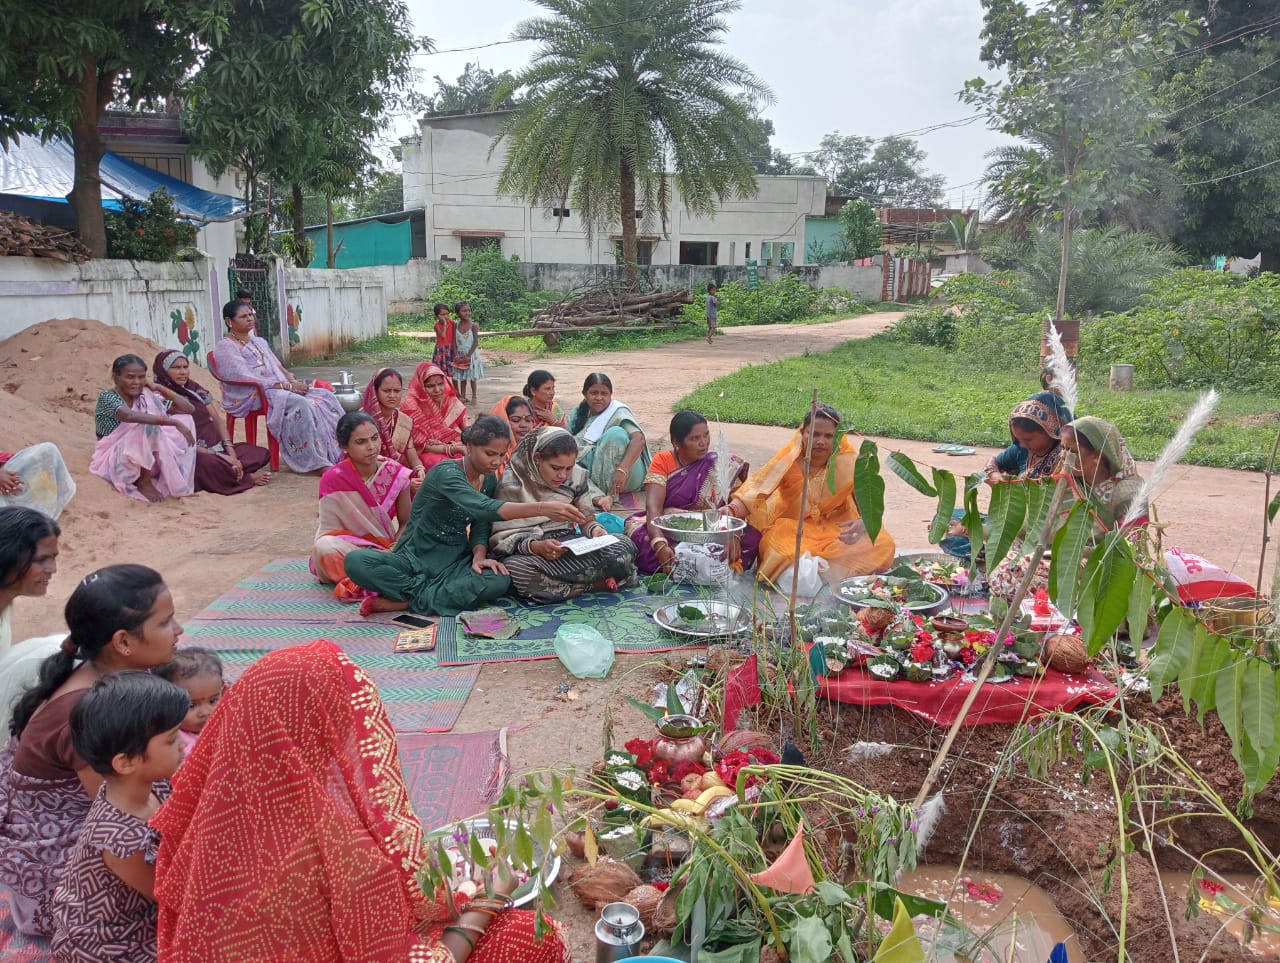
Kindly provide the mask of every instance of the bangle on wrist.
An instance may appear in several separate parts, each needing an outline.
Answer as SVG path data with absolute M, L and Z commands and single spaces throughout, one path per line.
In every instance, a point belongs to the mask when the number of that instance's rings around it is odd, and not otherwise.
M 457 925 L 450 925 L 443 928 L 443 932 L 448 933 L 454 933 L 462 938 L 468 945 L 471 951 L 474 951 L 476 942 L 466 930 Z

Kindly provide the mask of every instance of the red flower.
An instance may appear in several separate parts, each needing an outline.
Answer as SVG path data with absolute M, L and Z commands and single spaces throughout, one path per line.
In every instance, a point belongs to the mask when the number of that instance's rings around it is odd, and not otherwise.
M 749 750 L 736 750 L 728 754 L 714 767 L 717 773 L 729 787 L 736 787 L 738 773 L 742 768 L 752 765 L 771 765 L 776 764 L 780 761 L 775 754 L 765 748 L 754 748 Z M 753 778 L 748 781 L 748 786 L 758 780 Z
M 924 617 L 918 614 L 913 614 L 911 617 L 912 621 L 915 625 L 919 627 L 924 625 Z
M 661 761 L 653 762 L 651 767 L 648 771 L 649 782 L 653 785 L 661 785 L 671 780 L 671 776 L 666 763 Z
M 935 636 L 926 630 L 920 629 L 916 631 L 914 638 L 918 644 L 932 644 Z
M 636 756 L 636 765 L 643 770 L 647 770 L 654 760 L 654 748 L 652 740 L 646 740 L 636 737 L 623 744 L 626 751 Z
M 963 664 L 967 666 L 972 665 L 976 662 L 978 657 L 975 649 L 970 646 L 966 646 L 960 650 L 960 658 Z
M 918 642 L 910 648 L 910 654 L 913 660 L 920 663 L 931 661 L 933 657 L 933 645 L 922 642 Z
M 1224 884 L 1204 878 L 1198 879 L 1198 885 L 1202 893 L 1206 896 L 1212 898 L 1222 891 L 1226 888 Z
M 1034 596 L 1033 611 L 1035 615 L 1042 616 L 1050 616 L 1051 610 L 1047 591 L 1042 588 L 1035 590 Z
M 665 881 L 656 881 L 651 884 L 655 889 L 665 893 L 668 889 L 671 883 Z

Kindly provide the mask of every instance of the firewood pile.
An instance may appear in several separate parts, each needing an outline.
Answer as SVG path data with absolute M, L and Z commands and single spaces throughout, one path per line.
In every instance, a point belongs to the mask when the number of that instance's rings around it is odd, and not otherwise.
M 0 211 L 0 256 L 44 257 L 64 262 L 81 262 L 90 259 L 90 253 L 73 231 L 39 224 L 31 219 L 10 211 Z
M 684 320 L 680 316 L 684 306 L 692 303 L 693 299 L 689 290 L 661 291 L 635 291 L 615 282 L 602 282 L 575 293 L 537 312 L 532 319 L 533 327 L 557 329 L 599 327 L 618 330 L 652 326 L 669 327 Z

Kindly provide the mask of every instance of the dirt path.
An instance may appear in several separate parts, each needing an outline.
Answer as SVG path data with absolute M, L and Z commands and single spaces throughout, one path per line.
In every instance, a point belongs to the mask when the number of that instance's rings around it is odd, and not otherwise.
M 88 415 L 96 389 L 106 385 L 105 372 L 90 374 L 83 396 L 54 407 L 26 400 L 26 390 L 0 391 L 0 415 L 9 426 L 5 448 L 57 440 L 81 488 L 63 519 L 61 570 L 44 600 L 19 600 L 14 613 L 17 638 L 61 629 L 61 606 L 81 577 L 99 566 L 125 560 L 148 563 L 165 572 L 181 616 L 193 615 L 244 576 L 273 558 L 309 554 L 315 530 L 315 478 L 283 472 L 268 487 L 229 499 L 206 494 L 153 507 L 123 499 L 86 471 L 92 444 Z M 834 347 L 845 340 L 877 334 L 901 315 L 881 312 L 823 325 L 732 327 L 712 347 L 698 340 L 642 350 L 530 360 L 526 355 L 486 352 L 489 366 L 477 410 L 485 411 L 503 395 L 519 391 L 529 370 L 543 366 L 558 376 L 562 404 L 576 403 L 581 378 L 595 369 L 609 372 L 619 393 L 649 429 L 651 444 L 662 442 L 673 404 L 698 385 L 749 365 Z M 510 745 L 516 771 L 591 762 L 601 753 L 601 723 L 606 702 L 612 703 L 620 732 L 643 732 L 642 720 L 613 693 L 616 678 L 646 657 L 620 657 L 610 680 L 574 683 L 579 699 L 568 702 L 556 687 L 570 678 L 555 660 L 485 666 L 456 728 L 460 733 L 515 726 Z M 1157 501 L 1160 519 L 1169 524 L 1168 543 L 1180 544 L 1252 578 L 1259 550 L 1262 479 L 1258 474 L 1198 468 L 1177 469 Z M 923 547 L 932 505 L 888 474 L 886 524 L 901 547 Z M 726 429 L 731 448 L 758 466 L 783 444 L 790 432 L 784 429 L 732 425 Z M 966 472 L 981 469 L 991 449 L 954 460 L 930 453 L 931 444 L 877 439 L 883 450 L 898 448 L 917 460 Z M 591 916 L 564 894 L 558 915 L 570 925 L 576 958 L 592 958 Z M 335 369 L 293 369 L 301 376 L 335 377 Z M 804 410 L 806 385 L 797 390 L 797 420 Z M 359 367 L 352 372 L 363 385 L 373 370 Z M 630 694 L 642 684 L 634 675 L 626 685 Z M 857 424 L 857 411 L 845 413 Z

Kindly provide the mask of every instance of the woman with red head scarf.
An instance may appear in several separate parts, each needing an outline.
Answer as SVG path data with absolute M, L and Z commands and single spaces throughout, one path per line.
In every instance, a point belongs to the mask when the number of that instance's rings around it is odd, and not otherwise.
M 417 961 L 433 963 L 568 963 L 570 957 L 554 922 L 540 941 L 534 936 L 535 914 L 507 909 L 494 912 L 491 899 L 462 905 L 458 921 L 422 892 L 416 875 L 425 858 L 424 834 L 410 804 L 400 768 L 396 738 L 373 683 L 330 641 L 318 641 L 272 653 L 259 660 L 229 689 L 174 780 L 172 794 L 151 821 L 162 834 L 156 869 L 159 958 L 173 963 L 257 960 L 302 963 Z
M 460 399 L 452 383 L 439 366 L 428 361 L 417 366 L 399 411 L 411 418 L 413 426 L 411 438 L 422 464 L 428 472 L 435 465 L 442 461 L 459 458 L 466 452 L 461 437 L 466 424 L 466 406 Z

